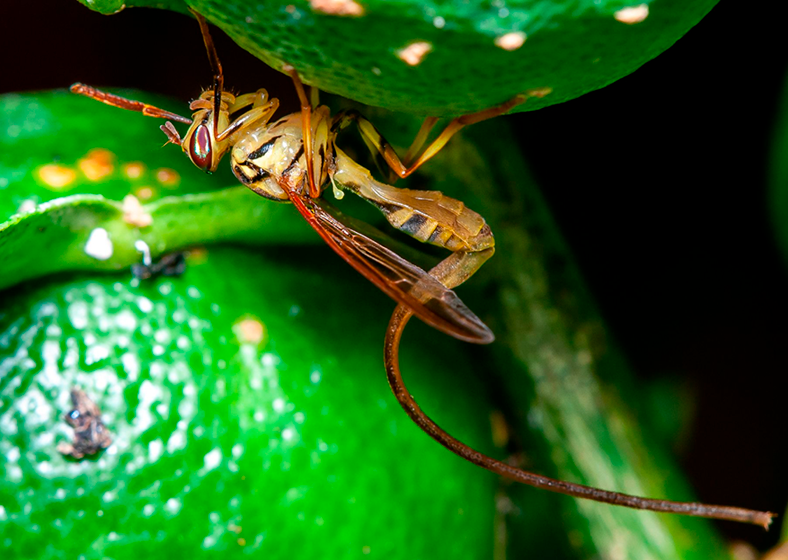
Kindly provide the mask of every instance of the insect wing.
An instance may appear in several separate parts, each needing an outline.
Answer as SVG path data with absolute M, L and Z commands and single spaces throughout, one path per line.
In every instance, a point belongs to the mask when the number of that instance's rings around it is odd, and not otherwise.
M 407 306 L 423 321 L 444 333 L 464 341 L 484 344 L 494 341 L 493 333 L 460 299 L 453 291 L 447 288 L 427 272 L 406 260 L 377 242 L 345 225 L 321 207 L 312 199 L 291 191 L 290 198 L 298 210 L 331 248 L 347 262 L 393 299 Z

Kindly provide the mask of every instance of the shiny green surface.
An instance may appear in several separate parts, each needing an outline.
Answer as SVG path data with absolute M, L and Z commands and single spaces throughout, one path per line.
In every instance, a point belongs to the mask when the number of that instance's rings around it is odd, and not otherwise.
M 99 194 L 111 200 L 121 201 L 124 196 L 145 187 L 149 188 L 153 201 L 169 195 L 208 192 L 237 182 L 225 165 L 213 177 L 207 176 L 193 165 L 177 146 L 170 145 L 162 147 L 167 139 L 158 128 L 162 121 L 143 117 L 138 113 L 120 110 L 64 90 L 51 92 L 10 94 L 0 95 L 0 224 L 26 204 L 41 203 L 72 194 Z M 94 179 L 88 178 L 79 166 L 96 149 L 106 150 L 111 154 L 110 171 Z M 184 108 L 184 104 L 135 90 L 114 90 L 119 94 L 179 112 Z M 62 186 L 52 186 L 42 179 L 41 168 L 49 164 L 74 173 L 73 180 Z M 157 177 L 157 171 L 163 169 L 172 170 L 178 178 L 176 184 L 166 185 Z M 140 177 L 129 178 L 124 171 L 124 164 L 142 164 Z
M 382 370 L 380 346 L 389 306 L 386 299 L 345 270 L 307 250 L 304 263 L 235 249 L 213 249 L 204 264 L 191 264 L 183 277 L 134 286 L 128 274 L 5 290 L 0 318 L 0 453 L 5 459 L 0 465 L 0 555 L 4 558 L 135 558 L 142 554 L 169 557 L 239 557 L 251 553 L 265 557 L 332 558 L 373 557 L 431 558 L 490 557 L 496 477 L 447 453 L 413 425 L 391 397 Z M 487 409 L 475 396 L 484 394 L 458 344 L 424 329 L 431 337 L 421 350 L 408 352 L 403 365 L 420 400 L 446 427 L 484 449 L 490 449 Z M 69 408 L 68 391 L 74 384 L 84 389 L 101 408 L 114 442 L 97 460 L 69 461 L 56 451 L 57 444 L 72 437 L 62 416 Z M 244 342 L 237 323 L 251 317 L 263 323 L 265 335 L 261 343 Z
M 189 5 L 228 33 L 237 43 L 277 69 L 291 63 L 310 85 L 371 105 L 414 114 L 443 116 L 468 113 L 497 105 L 519 93 L 536 88 L 551 88 L 553 92 L 542 99 L 533 99 L 516 110 L 531 110 L 571 99 L 624 77 L 672 45 L 716 5 L 716 0 L 648 0 L 633 2 L 622 0 L 481 0 L 457 1 L 389 0 L 346 1 L 302 0 L 188 0 L 182 3 L 166 2 L 167 7 L 183 12 Z M 143 0 L 80 1 L 104 14 L 117 11 L 122 6 L 162 6 L 162 2 Z M 424 43 L 430 50 L 416 66 L 407 65 L 398 53 L 414 43 Z M 495 43 L 513 32 L 525 40 L 518 49 L 506 50 Z M 620 9 L 637 7 L 646 18 L 637 23 L 624 23 Z M 358 15 L 329 14 L 332 8 L 358 9 Z M 680 84 L 665 84 L 668 90 L 680 89 Z

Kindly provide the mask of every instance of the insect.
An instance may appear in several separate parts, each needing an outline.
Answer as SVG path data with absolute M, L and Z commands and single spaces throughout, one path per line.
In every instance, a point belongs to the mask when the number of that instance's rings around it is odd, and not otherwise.
M 204 17 L 196 14 L 214 75 L 213 86 L 190 103 L 191 119 L 136 101 L 127 99 L 77 83 L 70 90 L 110 105 L 167 120 L 161 127 L 169 142 L 179 146 L 196 166 L 209 173 L 215 170 L 223 156 L 229 154 L 233 173 L 249 189 L 270 200 L 290 202 L 334 251 L 398 303 L 387 329 L 384 347 L 385 366 L 391 388 L 404 410 L 425 432 L 454 453 L 478 465 L 519 482 L 565 494 L 633 508 L 747 522 L 768 527 L 774 514 L 732 507 L 647 499 L 552 479 L 516 468 L 475 451 L 441 429 L 420 409 L 405 387 L 398 364 L 400 338 L 409 319 L 414 315 L 443 332 L 465 341 L 485 344 L 495 340 L 491 331 L 451 290 L 471 277 L 494 253 L 494 237 L 484 219 L 461 202 L 437 192 L 402 189 L 376 181 L 369 171 L 347 156 L 336 144 L 338 132 L 354 123 L 370 151 L 398 178 L 405 178 L 438 153 L 455 133 L 465 126 L 505 113 L 528 98 L 523 93 L 493 108 L 456 118 L 422 151 L 427 138 L 438 119 L 426 118 L 403 162 L 374 126 L 356 111 L 344 111 L 332 116 L 327 106 L 319 105 L 317 91 L 313 88 L 308 96 L 296 70 L 288 64 L 282 69 L 292 77 L 302 110 L 271 121 L 280 103 L 263 89 L 237 97 L 224 90 L 224 74 Z M 391 225 L 419 240 L 451 250 L 451 255 L 427 272 L 337 218 L 319 196 L 329 186 L 354 193 L 379 208 Z M 172 121 L 190 125 L 182 138 Z

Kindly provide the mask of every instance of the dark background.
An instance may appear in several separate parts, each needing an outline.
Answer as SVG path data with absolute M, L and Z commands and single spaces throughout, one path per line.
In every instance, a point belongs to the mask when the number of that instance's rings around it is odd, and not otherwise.
M 684 385 L 693 394 L 697 413 L 681 447 L 681 457 L 701 500 L 784 512 L 788 491 L 785 475 L 785 393 L 782 383 L 788 370 L 787 275 L 771 231 L 766 184 L 770 143 L 788 58 L 783 21 L 762 13 L 743 13 L 742 4 L 728 1 L 722 3 L 672 48 L 631 75 L 606 88 L 560 106 L 510 117 L 519 131 L 522 146 L 612 330 L 645 386 L 665 378 Z M 72 0 L 41 0 L 34 2 L 2 2 L 0 9 L 0 92 L 61 88 L 79 80 L 96 86 L 135 87 L 189 100 L 211 81 L 197 25 L 189 18 L 169 12 L 135 9 L 108 18 L 92 12 Z M 253 91 L 262 85 L 295 108 L 291 83 L 214 31 L 229 85 L 239 91 Z M 780 519 L 770 533 L 730 523 L 718 524 L 730 538 L 744 538 L 764 549 L 778 541 Z

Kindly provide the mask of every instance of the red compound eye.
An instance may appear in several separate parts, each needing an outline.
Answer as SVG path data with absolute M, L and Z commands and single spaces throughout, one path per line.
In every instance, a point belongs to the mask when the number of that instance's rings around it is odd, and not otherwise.
M 196 166 L 205 171 L 209 171 L 211 164 L 211 147 L 210 134 L 207 126 L 203 123 L 198 126 L 191 138 L 189 149 L 189 157 Z

